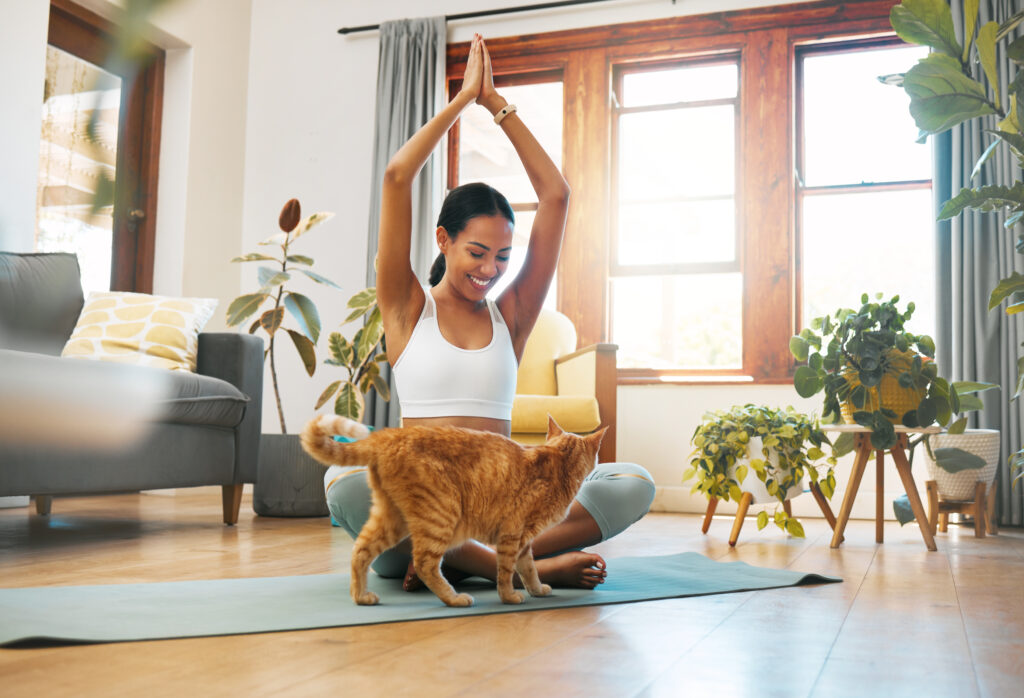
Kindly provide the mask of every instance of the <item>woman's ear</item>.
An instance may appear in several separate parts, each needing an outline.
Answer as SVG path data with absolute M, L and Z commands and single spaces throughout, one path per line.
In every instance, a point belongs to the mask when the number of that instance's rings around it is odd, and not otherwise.
M 439 226 L 436 230 L 436 239 L 439 250 L 442 254 L 446 254 L 448 246 L 450 242 L 446 229 L 442 226 Z

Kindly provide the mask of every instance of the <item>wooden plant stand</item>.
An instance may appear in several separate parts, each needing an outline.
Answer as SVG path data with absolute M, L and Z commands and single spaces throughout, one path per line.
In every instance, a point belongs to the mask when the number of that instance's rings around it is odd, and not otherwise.
M 930 480 L 925 483 L 929 502 L 928 522 L 933 535 L 937 532 L 947 532 L 949 513 L 969 513 L 974 517 L 975 537 L 983 538 L 987 532 L 992 535 L 998 535 L 998 530 L 995 518 L 995 500 L 998 483 L 994 481 L 989 489 L 984 482 L 977 482 L 974 499 L 969 501 L 949 500 L 940 499 L 936 481 Z

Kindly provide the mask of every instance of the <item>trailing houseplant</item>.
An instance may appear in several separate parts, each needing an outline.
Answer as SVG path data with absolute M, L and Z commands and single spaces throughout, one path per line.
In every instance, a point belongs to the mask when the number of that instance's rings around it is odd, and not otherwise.
M 992 140 L 975 165 L 971 177 L 976 177 L 984 164 L 998 148 L 1007 148 L 1018 164 L 1024 168 L 1024 70 L 1018 69 L 1012 81 L 1002 74 L 996 58 L 1000 46 L 1010 61 L 1024 67 L 1024 37 L 1014 38 L 1010 36 L 1024 19 L 1024 11 L 1018 12 L 1000 22 L 991 21 L 979 27 L 979 3 L 975 0 L 964 1 L 963 36 L 956 36 L 950 5 L 944 0 L 905 0 L 891 10 L 890 21 L 894 30 L 905 42 L 930 46 L 933 51 L 904 74 L 880 77 L 885 83 L 901 85 L 910 97 L 910 112 L 920 130 L 922 142 L 928 135 L 941 133 L 961 123 L 985 117 L 998 119 L 995 129 L 985 129 Z M 940 220 L 953 218 L 968 208 L 983 212 L 1005 213 L 1007 228 L 1018 226 L 1017 252 L 1024 253 L 1024 234 L 1018 224 L 1024 219 L 1024 184 L 1019 177 L 1011 183 L 966 187 L 944 204 L 939 216 Z M 1012 314 L 1024 311 L 1024 276 L 1013 270 L 1010 275 L 1000 280 L 990 294 L 989 309 L 994 309 L 1009 299 L 1005 312 Z M 1017 361 L 1018 377 L 1014 400 L 1024 391 L 1024 355 Z M 1016 479 L 1024 478 L 1024 448 L 1012 455 L 1013 466 L 1021 470 Z
M 691 456 L 690 466 L 683 475 L 683 482 L 697 478 L 691 492 L 703 492 L 709 499 L 740 500 L 744 483 L 752 469 L 770 495 L 781 503 L 787 501 L 789 490 L 809 477 L 829 499 L 836 488 L 833 467 L 837 459 L 832 455 L 827 456 L 822 446 L 831 443 L 813 419 L 788 407 L 782 409 L 749 404 L 725 410 L 706 413 L 691 440 L 695 448 Z M 776 510 L 772 518 L 778 527 L 796 537 L 803 537 L 804 533 L 800 522 L 783 511 Z M 769 512 L 763 511 L 758 514 L 758 529 L 764 528 L 769 522 Z M 758 452 L 751 452 L 751 441 L 762 444 Z M 813 462 L 825 459 L 828 465 L 824 473 L 818 470 L 825 464 Z
M 268 335 L 269 343 L 264 357 L 269 359 L 272 383 L 282 434 L 287 434 L 276 367 L 278 331 L 284 330 L 294 346 L 307 373 L 312 377 L 316 368 L 315 346 L 321 331 L 321 320 L 316 305 L 308 296 L 286 289 L 286 285 L 297 272 L 318 283 L 341 290 L 334 282 L 312 271 L 314 260 L 310 257 L 292 252 L 292 245 L 309 230 L 332 217 L 333 213 L 317 212 L 302 219 L 300 202 L 292 198 L 282 208 L 279 218 L 280 231 L 259 243 L 262 247 L 280 247 L 280 255 L 262 252 L 255 252 L 231 259 L 233 263 L 256 262 L 272 262 L 276 266 L 260 266 L 258 270 L 259 291 L 243 295 L 232 301 L 227 310 L 227 325 L 238 326 L 256 313 L 269 302 L 270 306 L 257 317 L 247 330 L 252 334 L 262 330 Z M 296 330 L 285 326 L 286 314 L 295 322 Z
M 361 420 L 365 406 L 364 395 L 373 387 L 385 402 L 390 399 L 389 386 L 380 373 L 380 365 L 388 360 L 383 348 L 384 343 L 382 319 L 376 300 L 376 287 L 369 287 L 354 295 L 348 302 L 351 312 L 342 325 L 365 317 L 364 326 L 358 330 L 351 341 L 339 332 L 332 332 L 328 338 L 329 357 L 323 363 L 347 369 L 348 377 L 333 381 L 320 396 L 315 406 L 316 410 L 334 398 L 334 413 L 357 421 Z

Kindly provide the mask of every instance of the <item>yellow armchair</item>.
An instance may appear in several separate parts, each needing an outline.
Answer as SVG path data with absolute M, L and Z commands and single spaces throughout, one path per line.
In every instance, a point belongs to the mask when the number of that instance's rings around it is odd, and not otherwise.
M 511 436 L 515 441 L 525 444 L 543 443 L 547 430 L 547 415 L 551 415 L 562 428 L 573 433 L 590 433 L 603 426 L 608 426 L 598 457 L 599 462 L 614 462 L 616 441 L 616 344 L 597 344 L 576 350 L 577 336 L 572 322 L 564 315 L 551 309 L 543 309 L 528 340 L 518 369 L 517 386 L 512 412 Z

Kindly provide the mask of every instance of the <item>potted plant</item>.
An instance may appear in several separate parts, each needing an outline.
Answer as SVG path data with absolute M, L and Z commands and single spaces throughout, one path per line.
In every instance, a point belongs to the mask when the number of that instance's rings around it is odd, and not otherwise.
M 922 142 L 928 135 L 941 133 L 961 123 L 985 117 L 998 119 L 995 129 L 985 129 L 993 141 L 975 163 L 972 178 L 980 172 L 983 164 L 1001 147 L 1007 148 L 1018 164 L 1024 165 L 1024 70 L 1018 70 L 1014 79 L 1002 75 L 996 57 L 999 50 L 1019 66 L 1024 65 L 1024 38 L 1011 39 L 1011 33 L 1024 19 L 1024 12 L 978 26 L 979 5 L 969 2 L 964 3 L 963 36 L 956 36 L 950 5 L 943 0 L 905 0 L 890 11 L 890 23 L 900 38 L 907 42 L 932 47 L 932 52 L 903 74 L 879 77 L 883 82 L 902 86 L 910 98 L 910 112 L 920 130 Z M 951 219 L 968 208 L 978 211 L 1002 213 L 1007 216 L 1004 225 L 1009 229 L 1024 220 L 1024 183 L 1019 177 L 1012 182 L 964 188 L 943 205 L 939 220 Z M 1012 270 L 1010 275 L 1000 280 L 991 292 L 988 309 L 994 309 L 1010 298 L 1005 312 L 1012 314 L 1024 310 L 1024 275 Z M 1024 478 L 1024 448 L 1010 456 L 1014 466 L 1021 470 L 1016 479 Z M 1013 399 L 1018 398 L 1024 388 L 1024 358 L 1019 358 L 1017 387 Z M 1018 226 L 1017 252 L 1024 253 L 1024 234 Z
M 288 434 L 282 404 L 277 369 L 278 338 L 284 333 L 291 341 L 307 373 L 314 376 L 317 361 L 315 347 L 321 332 L 321 319 L 315 303 L 307 296 L 286 287 L 298 273 L 317 283 L 340 290 L 337 284 L 313 271 L 314 259 L 293 251 L 293 244 L 315 226 L 329 219 L 334 214 L 321 212 L 302 218 L 300 202 L 292 198 L 282 208 L 279 218 L 280 231 L 258 244 L 270 248 L 279 247 L 280 253 L 254 252 L 232 259 L 235 263 L 258 262 L 273 263 L 258 268 L 259 290 L 240 296 L 227 307 L 227 325 L 236 327 L 256 315 L 248 329 L 249 333 L 264 332 L 269 338 L 265 358 L 269 363 L 281 434 L 262 434 L 253 505 L 257 514 L 275 516 L 324 516 L 328 514 L 321 485 L 322 467 L 303 451 L 297 434 Z M 290 319 L 295 328 L 285 324 Z
M 815 421 L 789 407 L 782 409 L 748 404 L 705 414 L 691 440 L 695 448 L 691 456 L 690 466 L 683 475 L 683 482 L 697 478 L 691 492 L 703 492 L 710 502 L 704 532 L 718 499 L 741 502 L 742 511 L 736 522 L 741 523 L 743 502 L 766 503 L 773 500 L 783 504 L 803 491 L 802 484 L 807 477 L 830 499 L 835 487 L 833 468 L 836 458 L 826 455 L 821 446 L 830 443 Z M 803 527 L 784 507 L 780 512 L 777 507 L 772 518 L 778 527 L 796 537 L 804 537 Z M 769 512 L 763 511 L 758 514 L 758 529 L 763 529 L 769 522 Z M 824 458 L 829 465 L 824 473 L 818 471 L 822 465 L 813 463 Z M 729 543 L 734 544 L 738 529 L 734 526 L 734 535 Z M 757 477 L 748 477 L 752 470 Z
M 354 295 L 347 304 L 352 311 L 342 324 L 347 324 L 361 318 L 366 318 L 364 325 L 350 341 L 339 332 L 332 332 L 328 338 L 329 357 L 323 363 L 347 369 L 348 377 L 332 382 L 319 397 L 314 409 L 319 409 L 330 400 L 334 399 L 333 409 L 336 414 L 358 421 L 362 418 L 365 407 L 365 394 L 373 387 L 385 401 L 390 399 L 389 386 L 380 373 L 380 365 L 388 360 L 383 348 L 384 343 L 381 313 L 377 305 L 375 287 L 370 287 Z
M 960 398 L 955 387 L 938 375 L 934 357 L 934 342 L 929 336 L 912 334 L 904 328 L 916 308 L 912 302 L 901 312 L 898 294 L 887 301 L 878 293 L 874 301 L 863 293 L 860 310 L 840 309 L 829 315 L 813 319 L 810 327 L 790 339 L 790 350 L 795 358 L 806 363 L 795 370 L 794 386 L 801 397 L 810 397 L 820 392 L 824 394 L 822 420 L 831 423 L 857 423 L 871 430 L 871 445 L 876 449 L 889 449 L 898 442 L 894 426 L 923 427 L 936 423 L 947 425 L 953 412 L 960 410 Z M 837 456 L 853 450 L 853 436 L 845 433 L 836 442 Z

